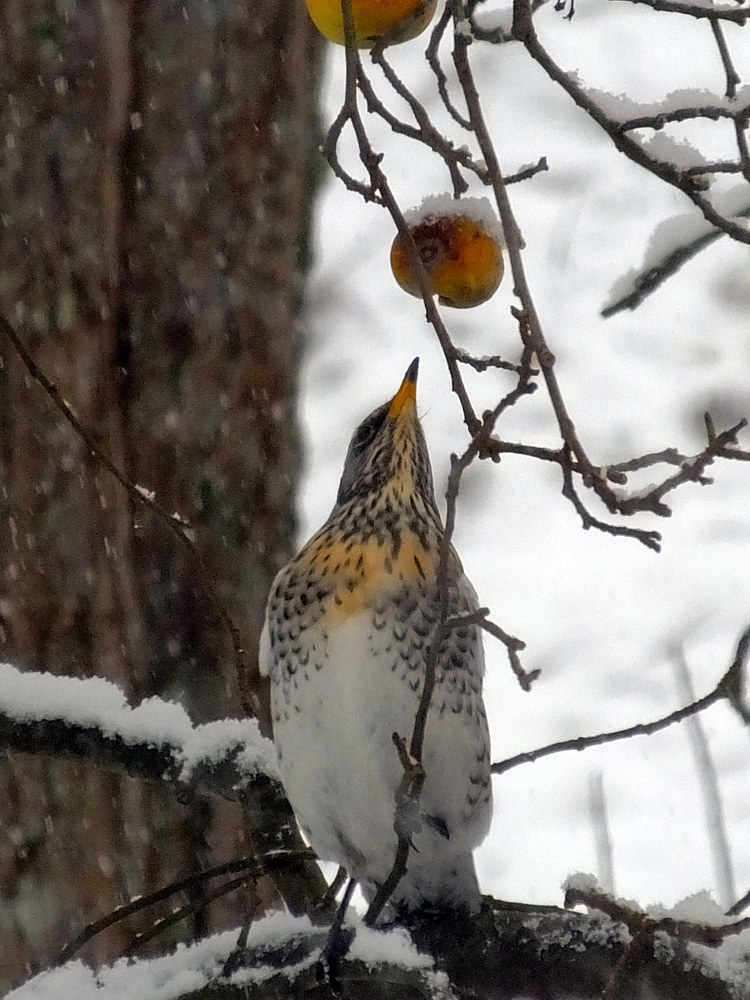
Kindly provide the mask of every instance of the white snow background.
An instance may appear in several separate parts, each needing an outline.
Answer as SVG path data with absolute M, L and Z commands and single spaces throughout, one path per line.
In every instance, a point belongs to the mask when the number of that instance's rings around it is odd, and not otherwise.
M 729 664 L 737 638 L 750 620 L 750 464 L 722 462 L 711 467 L 714 486 L 686 485 L 670 497 L 673 518 L 642 517 L 635 523 L 664 532 L 663 552 L 658 556 L 637 542 L 582 530 L 553 466 L 510 455 L 499 465 L 475 465 L 463 479 L 455 541 L 467 571 L 496 622 L 527 642 L 524 666 L 543 670 L 531 694 L 518 689 L 501 646 L 487 639 L 486 697 L 496 760 L 557 740 L 652 720 L 681 705 L 668 650 L 682 643 L 697 695 L 710 691 Z M 622 276 L 641 265 L 656 227 L 682 215 L 678 229 L 700 232 L 701 218 L 683 196 L 628 161 L 515 45 L 474 45 L 470 52 L 503 168 L 509 173 L 546 155 L 551 170 L 510 190 L 525 241 L 528 275 L 567 404 L 592 461 L 603 465 L 671 445 L 691 454 L 703 446 L 701 413 L 711 408 L 720 429 L 750 413 L 750 276 L 748 249 L 722 237 L 635 311 L 602 321 L 599 311 Z M 588 778 L 602 771 L 614 850 L 617 895 L 664 906 L 716 885 L 698 780 L 684 726 L 660 734 L 526 764 L 496 779 L 493 829 L 477 855 L 482 889 L 505 899 L 561 904 L 561 885 L 572 872 L 597 870 L 595 843 L 588 811 Z M 399 290 L 387 266 L 393 227 L 386 213 L 328 179 L 317 219 L 316 259 L 309 299 L 313 333 L 304 362 L 302 412 L 308 460 L 302 492 L 300 542 L 321 524 L 331 509 L 350 433 L 367 412 L 393 394 L 413 356 L 421 355 L 418 401 L 442 498 L 451 451 L 461 452 L 468 441 L 435 337 L 425 323 L 423 305 Z M 708 23 L 601 0 L 580 0 L 571 23 L 549 5 L 536 15 L 537 31 L 561 64 L 590 88 L 650 105 L 681 89 L 707 90 L 723 101 L 724 75 Z M 169 957 L 92 973 L 79 963 L 36 977 L 11 995 L 19 1000 L 66 996 L 175 998 L 215 977 L 234 937 L 222 934 Z M 750 740 L 729 708 L 720 704 L 701 716 L 719 775 L 738 896 L 750 886 Z M 397 139 L 369 118 L 374 147 L 386 152 L 384 167 L 404 210 L 449 187 L 445 170 L 429 151 Z M 456 343 L 476 355 L 496 353 L 518 360 L 518 332 L 509 314 L 511 283 L 507 276 L 494 300 L 476 310 L 442 312 Z M 499 425 L 502 437 L 556 447 L 560 443 L 543 388 L 520 404 Z M 732 131 L 727 124 L 667 127 L 657 141 L 688 139 L 710 160 L 733 154 Z M 390 52 L 391 62 L 422 100 L 435 90 L 418 40 Z M 464 371 L 478 413 L 497 402 L 513 383 L 502 371 L 480 375 Z M 331 46 L 325 95 L 326 121 L 338 111 L 343 89 L 343 50 Z M 735 25 L 724 28 L 739 73 L 750 82 L 750 46 Z M 252 941 L 291 933 L 293 922 L 277 914 L 252 929 Z M 372 953 L 373 962 L 394 956 L 390 939 Z M 656 481 L 662 470 L 647 472 L 641 482 Z

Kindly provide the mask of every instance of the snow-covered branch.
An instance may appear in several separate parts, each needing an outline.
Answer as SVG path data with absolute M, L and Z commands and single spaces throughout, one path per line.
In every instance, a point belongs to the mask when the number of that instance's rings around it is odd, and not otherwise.
M 277 777 L 276 752 L 272 742 L 261 735 L 255 719 L 226 719 L 196 726 L 181 706 L 154 696 L 131 708 L 120 688 L 100 677 L 83 679 L 25 671 L 0 663 L 0 748 L 85 762 L 146 780 L 172 783 L 179 798 L 200 794 L 241 801 L 255 835 L 258 857 L 278 850 L 294 850 L 302 847 L 290 806 Z M 287 907 L 294 913 L 304 912 L 320 899 L 326 885 L 316 863 L 308 861 L 289 870 L 282 868 L 275 871 L 274 882 Z
M 255 719 L 227 719 L 195 726 L 181 705 L 152 696 L 135 707 L 129 706 L 121 689 L 100 677 L 81 679 L 44 673 L 24 672 L 6 663 L 0 666 L 0 745 L 7 749 L 62 758 L 88 760 L 100 766 L 122 770 L 132 776 L 173 783 L 190 790 L 235 799 L 261 779 L 263 784 L 276 783 L 276 757 L 272 742 L 261 735 Z
M 601 311 L 602 317 L 607 318 L 625 309 L 634 310 L 654 291 L 677 272 L 683 265 L 723 235 L 721 231 L 712 226 L 696 213 L 690 213 L 666 220 L 656 227 L 652 234 L 642 263 L 622 276 L 615 282 Z M 731 192 L 723 199 L 727 212 L 738 218 L 748 218 L 750 214 L 747 189 L 743 187 Z
M 374 929 L 358 924 L 347 956 L 339 965 L 338 984 L 344 996 L 365 996 L 378 1000 L 407 996 L 419 1000 L 443 1000 L 476 995 L 492 1000 L 522 995 L 529 998 L 557 996 L 600 997 L 634 947 L 634 938 L 623 920 L 614 919 L 595 909 L 585 913 L 551 907 L 503 903 L 487 899 L 479 916 L 471 921 L 458 919 L 455 914 L 421 919 L 407 928 Z M 234 931 L 216 935 L 164 957 L 134 962 L 119 961 L 114 966 L 93 971 L 77 961 L 36 977 L 11 994 L 8 1000 L 44 1000 L 72 994 L 81 1000 L 101 1000 L 152 997 L 167 1000 L 187 997 L 232 1000 L 291 998 L 325 994 L 317 980 L 317 962 L 327 931 L 304 918 L 276 912 L 254 923 L 238 967 L 228 976 L 223 972 L 237 940 Z M 654 1000 L 726 1000 L 747 995 L 747 964 L 740 960 L 748 948 L 748 932 L 726 939 L 718 949 L 681 940 L 677 921 L 667 916 L 666 923 L 673 933 L 659 931 L 659 919 L 650 920 L 654 934 L 647 949 L 640 949 L 635 978 L 625 983 L 628 998 L 650 997 Z M 694 908 L 706 900 L 696 899 Z

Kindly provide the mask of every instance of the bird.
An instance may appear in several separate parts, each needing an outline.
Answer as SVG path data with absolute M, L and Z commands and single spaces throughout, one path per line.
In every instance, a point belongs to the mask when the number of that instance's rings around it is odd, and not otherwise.
M 426 658 L 440 614 L 438 569 L 444 529 L 435 498 L 430 458 L 416 406 L 417 357 L 409 367 L 396 394 L 362 421 L 351 438 L 333 510 L 324 525 L 277 575 L 270 589 L 259 649 L 260 672 L 270 677 L 270 702 L 281 782 L 303 834 L 319 858 L 342 865 L 370 902 L 391 871 L 398 847 L 395 796 L 404 772 L 392 735 L 397 734 L 408 747 L 424 683 Z M 492 809 L 489 731 L 482 690 L 485 663 L 480 627 L 471 622 L 458 624 L 441 642 L 424 736 L 422 759 L 425 777 L 411 839 L 406 873 L 393 891 L 388 910 L 395 915 L 428 909 L 477 911 L 482 902 L 472 853 L 489 831 Z M 447 555 L 448 615 L 468 617 L 479 608 L 477 596 L 452 545 Z

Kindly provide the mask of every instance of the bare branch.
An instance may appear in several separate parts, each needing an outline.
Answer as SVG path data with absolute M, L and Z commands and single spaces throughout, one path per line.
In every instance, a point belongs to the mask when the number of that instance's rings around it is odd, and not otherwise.
M 529 0 L 514 0 L 514 36 L 523 43 L 532 59 L 538 63 L 551 79 L 566 91 L 576 104 L 584 110 L 609 136 L 618 150 L 668 184 L 680 190 L 695 204 L 710 223 L 740 243 L 750 244 L 750 230 L 721 214 L 697 188 L 693 177 L 678 169 L 674 164 L 656 159 L 625 132 L 634 126 L 630 122 L 625 125 L 613 121 L 584 89 L 558 66 L 538 39 L 532 21 Z M 694 8 L 706 11 L 701 16 L 711 17 L 717 16 L 716 7 Z M 746 20 L 749 12 L 745 9 L 726 12 Z
M 735 902 L 731 907 L 727 909 L 726 914 L 729 916 L 737 915 L 750 905 L 750 889 L 746 894 Z
M 710 18 L 711 28 L 716 42 L 726 77 L 726 87 L 725 96 L 730 100 L 735 100 L 737 85 L 741 82 L 741 78 L 737 72 L 733 64 L 722 28 L 720 17 L 714 16 Z M 749 15 L 746 10 L 746 17 Z
M 659 464 L 677 465 L 681 466 L 684 462 L 688 461 L 688 457 L 682 454 L 676 448 L 666 448 L 659 452 L 647 453 L 641 456 L 605 467 L 602 474 L 618 483 L 624 483 L 627 479 L 626 473 L 639 470 Z
M 480 626 L 491 635 L 501 641 L 506 647 L 510 665 L 523 691 L 530 691 L 533 683 L 541 674 L 541 669 L 535 669 L 531 671 L 524 670 L 517 653 L 526 648 L 525 642 L 510 635 L 495 623 L 484 618 L 479 621 Z
M 186 903 L 177 907 L 171 912 L 154 920 L 150 927 L 136 933 L 122 951 L 121 958 L 130 958 L 148 943 L 172 927 L 205 908 L 216 900 L 223 897 L 236 890 L 246 886 L 266 873 L 262 868 L 254 873 L 248 872 L 232 879 L 227 880 L 210 890 L 205 889 Z
M 667 123 L 677 123 L 697 119 L 738 121 L 747 113 L 748 107 L 746 103 L 732 106 L 704 104 L 699 106 L 694 105 L 666 110 L 662 110 L 653 115 L 645 115 L 619 122 L 613 119 L 611 123 L 619 133 L 624 133 L 640 129 L 652 129 L 656 131 L 661 130 Z M 691 172 L 706 172 L 706 163 L 696 167 L 687 169 Z
M 563 476 L 563 496 L 570 500 L 579 516 L 584 530 L 595 528 L 607 534 L 614 536 L 632 537 L 655 552 L 659 552 L 661 548 L 661 535 L 658 531 L 632 528 L 626 525 L 612 524 L 598 519 L 588 511 L 579 496 L 574 484 L 572 474 L 573 468 L 568 451 L 564 449 L 560 454 L 560 460 Z M 653 512 L 667 517 L 670 512 L 666 505 L 661 505 Z
M 477 358 L 470 355 L 463 348 L 454 347 L 453 351 L 455 359 L 459 362 L 467 365 L 479 372 L 483 372 L 491 368 L 498 368 L 513 372 L 520 373 L 520 366 L 511 362 L 506 361 L 497 356 L 485 356 L 481 358 Z
M 455 198 L 468 191 L 468 184 L 461 174 L 459 168 L 459 163 L 472 171 L 482 180 L 486 180 L 486 170 L 476 164 L 467 149 L 456 149 L 433 125 L 424 107 L 403 83 L 386 59 L 382 46 L 375 46 L 371 53 L 372 62 L 380 67 L 386 79 L 399 97 L 407 103 L 418 125 L 416 138 L 434 151 L 443 159 L 450 173 Z M 367 79 L 364 73 L 359 76 L 360 86 L 365 88 L 369 96 L 368 105 L 372 109 L 382 107 Z
M 572 750 L 581 751 L 593 746 L 597 746 L 642 735 L 651 735 L 711 706 L 725 697 L 720 690 L 716 689 L 709 694 L 690 705 L 678 710 L 650 723 L 641 723 L 622 729 L 587 737 L 578 737 L 553 743 L 537 750 L 522 753 L 492 765 L 493 774 L 501 774 L 523 763 L 529 763 L 557 753 Z
M 618 508 L 624 515 L 640 511 L 651 510 L 655 513 L 666 512 L 666 517 L 671 513 L 667 507 L 661 503 L 663 497 L 684 483 L 693 482 L 705 484 L 711 481 L 704 478 L 705 469 L 718 457 L 744 461 L 750 461 L 750 453 L 737 448 L 738 433 L 748 425 L 744 418 L 735 425 L 718 434 L 714 433 L 710 414 L 705 414 L 708 440 L 706 448 L 695 457 L 683 463 L 679 472 L 639 496 L 619 499 Z
M 688 15 L 699 19 L 706 18 L 713 20 L 717 19 L 732 21 L 739 24 L 744 24 L 750 17 L 750 9 L 746 6 L 734 8 L 723 8 L 719 10 L 712 4 L 705 4 L 698 2 L 680 2 L 680 0 L 627 0 L 634 4 L 643 4 L 650 7 L 655 11 Z
M 602 318 L 608 318 L 626 309 L 634 310 L 653 292 L 672 276 L 688 261 L 724 234 L 714 229 L 682 245 L 669 250 L 661 259 L 637 276 L 632 283 L 632 290 L 616 299 L 600 311 Z
M 280 851 L 268 853 L 262 860 L 252 856 L 233 859 L 202 871 L 194 872 L 146 895 L 139 896 L 86 926 L 76 937 L 63 948 L 53 963 L 53 967 L 62 965 L 77 953 L 93 938 L 110 927 L 181 892 L 194 890 L 211 880 L 237 872 L 242 872 L 241 884 L 260 877 L 283 865 L 293 865 L 316 860 L 312 851 Z M 198 897 L 198 905 L 203 906 L 211 900 L 205 893 Z M 227 891 L 230 883 L 224 883 L 218 896 Z M 163 923 L 159 927 L 160 931 L 166 929 Z
M 514 184 L 531 178 L 538 173 L 548 171 L 549 167 L 546 157 L 542 156 L 536 163 L 523 168 L 515 173 L 504 176 L 504 184 L 509 185 Z
M 650 936 L 660 931 L 685 941 L 691 941 L 712 948 L 720 946 L 727 938 L 740 933 L 750 926 L 750 918 L 743 919 L 730 924 L 708 925 L 668 917 L 658 918 L 651 917 L 615 899 L 601 889 L 574 887 L 568 887 L 564 898 L 566 908 L 582 904 L 605 913 L 613 919 L 624 923 L 634 937 L 643 932 L 644 926 Z
M 447 77 L 440 62 L 439 47 L 447 26 L 452 20 L 452 12 L 450 4 L 446 4 L 431 34 L 430 41 L 425 54 L 428 63 L 436 78 L 439 95 L 447 111 L 457 124 L 468 131 L 473 131 L 471 122 L 456 109 L 449 92 Z
M 533 751 L 525 752 L 492 765 L 492 773 L 500 774 L 524 763 L 529 763 L 553 754 L 570 750 L 580 751 L 595 746 L 643 735 L 649 736 L 702 711 L 722 700 L 727 700 L 743 719 L 750 726 L 750 712 L 744 701 L 743 684 L 750 645 L 750 627 L 740 636 L 731 665 L 712 692 L 686 706 L 650 723 L 642 723 L 622 729 L 587 737 L 579 737 L 554 743 Z

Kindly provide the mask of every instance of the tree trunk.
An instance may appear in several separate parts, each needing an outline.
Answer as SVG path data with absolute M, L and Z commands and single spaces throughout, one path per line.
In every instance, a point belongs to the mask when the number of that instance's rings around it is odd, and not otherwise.
M 318 44 L 302 3 L 133 0 L 8 0 L 0 5 L 0 136 L 0 309 L 106 455 L 163 506 L 190 522 L 202 567 L 161 520 L 138 504 L 100 464 L 28 373 L 8 341 L 0 342 L 0 656 L 25 668 L 111 678 L 136 701 L 154 694 L 181 700 L 196 720 L 241 714 L 236 656 L 208 589 L 236 625 L 252 669 L 268 584 L 290 552 L 294 526 L 293 498 L 300 456 L 295 408 L 300 339 L 299 322 L 313 175 Z M 74 931 L 131 896 L 168 882 L 173 876 L 248 849 L 238 805 L 204 800 L 178 805 L 167 790 L 81 765 L 8 754 L 0 766 L 0 989 L 52 958 Z M 197 933 L 241 919 L 240 898 L 195 918 Z M 112 957 L 128 938 L 120 927 L 97 941 L 88 955 L 99 961 Z

